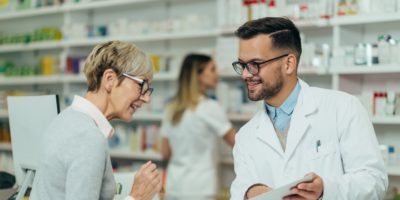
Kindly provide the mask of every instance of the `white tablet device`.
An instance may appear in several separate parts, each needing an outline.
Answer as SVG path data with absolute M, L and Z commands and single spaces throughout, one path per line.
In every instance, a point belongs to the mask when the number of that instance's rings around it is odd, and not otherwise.
M 262 194 L 250 199 L 251 200 L 279 200 L 286 196 L 293 194 L 290 190 L 291 189 L 301 183 L 305 182 L 309 182 L 314 178 L 310 175 L 308 175 L 300 179 L 294 181 L 288 184 L 278 188 L 274 189 L 273 190 Z

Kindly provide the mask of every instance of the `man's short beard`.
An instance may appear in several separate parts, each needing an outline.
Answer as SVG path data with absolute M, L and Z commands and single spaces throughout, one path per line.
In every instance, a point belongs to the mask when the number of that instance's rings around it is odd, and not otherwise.
M 250 93 L 250 91 L 248 91 L 248 98 L 253 101 L 266 100 L 267 100 L 275 96 L 280 92 L 283 86 L 283 77 L 281 73 L 277 73 L 276 75 L 277 79 L 274 85 L 266 85 L 265 82 L 262 82 L 262 88 L 261 92 L 257 95 L 252 97 Z

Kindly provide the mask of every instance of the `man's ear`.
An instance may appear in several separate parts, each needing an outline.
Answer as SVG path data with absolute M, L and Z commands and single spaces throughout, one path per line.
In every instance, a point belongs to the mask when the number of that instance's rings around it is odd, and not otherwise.
M 102 81 L 101 86 L 108 92 L 106 93 L 110 93 L 113 87 L 117 80 L 117 76 L 113 69 L 108 69 L 103 72 Z
M 285 72 L 288 75 L 292 75 L 296 73 L 297 71 L 297 57 L 293 54 L 289 54 L 285 60 L 284 62 Z

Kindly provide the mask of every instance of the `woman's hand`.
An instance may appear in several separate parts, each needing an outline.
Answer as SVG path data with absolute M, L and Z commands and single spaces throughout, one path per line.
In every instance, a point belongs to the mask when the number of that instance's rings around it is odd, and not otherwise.
M 162 184 L 161 177 L 159 173 L 155 164 L 150 161 L 143 165 L 142 165 L 135 175 L 134 182 L 133 186 L 132 187 L 130 195 L 137 200 L 151 200 L 154 196 L 156 194 L 161 190 Z

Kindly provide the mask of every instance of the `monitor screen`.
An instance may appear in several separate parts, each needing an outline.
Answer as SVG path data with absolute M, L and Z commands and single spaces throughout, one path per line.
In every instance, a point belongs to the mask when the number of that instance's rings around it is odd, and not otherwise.
M 7 97 L 8 110 L 12 144 L 12 149 L 17 185 L 21 186 L 25 177 L 27 170 L 36 170 L 40 156 L 40 148 L 42 145 L 42 137 L 44 132 L 51 122 L 58 114 L 60 110 L 57 95 L 45 95 L 41 96 L 11 96 Z

